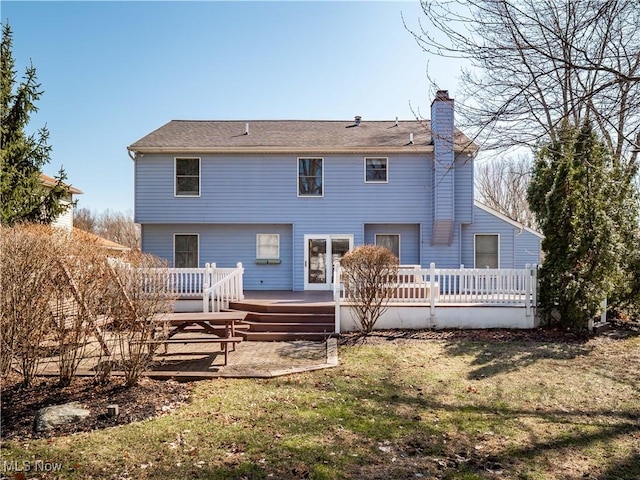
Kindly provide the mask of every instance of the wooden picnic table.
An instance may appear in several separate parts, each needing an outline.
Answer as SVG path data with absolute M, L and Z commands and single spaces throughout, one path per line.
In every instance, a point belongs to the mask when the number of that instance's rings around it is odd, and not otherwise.
M 229 344 L 235 351 L 235 345 L 244 339 L 237 335 L 237 331 L 243 329 L 239 324 L 248 315 L 244 312 L 220 312 L 214 313 L 192 312 L 178 313 L 164 314 L 159 318 L 163 331 L 163 338 L 150 340 L 150 343 L 164 344 L 166 353 L 168 344 L 183 343 L 219 343 L 225 357 L 225 366 L 228 360 Z M 192 336 L 176 338 L 179 333 L 201 333 L 205 336 Z

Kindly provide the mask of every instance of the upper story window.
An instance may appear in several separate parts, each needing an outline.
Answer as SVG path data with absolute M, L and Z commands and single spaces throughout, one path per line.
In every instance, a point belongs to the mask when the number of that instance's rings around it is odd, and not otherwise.
M 365 183 L 388 183 L 388 158 L 365 158 Z
M 200 196 L 200 158 L 175 158 L 175 196 L 185 196 L 196 197 Z
M 310 196 L 323 197 L 323 158 L 298 158 L 298 196 Z
M 174 234 L 174 268 L 197 268 L 199 261 L 199 234 Z
M 499 268 L 499 234 L 475 234 L 475 268 Z

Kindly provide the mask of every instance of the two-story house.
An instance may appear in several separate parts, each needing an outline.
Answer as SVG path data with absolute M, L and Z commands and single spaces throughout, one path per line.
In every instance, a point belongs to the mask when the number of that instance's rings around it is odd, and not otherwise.
M 331 288 L 332 263 L 356 245 L 366 243 L 384 245 L 398 255 L 401 264 L 475 267 L 512 268 L 540 262 L 540 235 L 474 201 L 473 163 L 478 147 L 454 126 L 454 102 L 445 90 L 439 92 L 431 105 L 431 121 L 367 121 L 356 116 L 354 121 L 171 121 L 128 147 L 135 169 L 135 221 L 142 226 L 142 250 L 167 259 L 175 267 L 196 267 L 212 261 L 220 267 L 230 267 L 241 261 L 245 269 L 244 283 L 247 290 L 305 290 Z

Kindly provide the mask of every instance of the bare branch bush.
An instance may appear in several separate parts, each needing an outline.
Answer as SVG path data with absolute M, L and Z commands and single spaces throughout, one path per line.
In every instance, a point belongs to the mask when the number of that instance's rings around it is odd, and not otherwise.
M 342 271 L 345 295 L 360 327 L 362 332 L 366 334 L 371 333 L 377 321 L 387 311 L 389 301 L 395 294 L 397 290 L 397 275 L 399 260 L 392 252 L 383 247 L 372 245 L 361 245 L 347 253 L 340 262 Z
M 526 156 L 522 155 L 514 159 L 508 158 L 499 158 L 483 163 L 475 162 L 476 171 L 474 177 L 476 193 L 478 200 L 485 205 L 530 228 L 536 228 L 535 216 L 529 207 L 527 200 L 527 190 L 531 179 L 532 167 L 532 161 Z
M 65 253 L 56 261 L 52 269 L 55 273 L 56 288 L 54 296 L 52 323 L 58 349 L 59 380 L 61 385 L 69 385 L 86 353 L 87 346 L 91 341 L 91 335 L 95 334 L 105 348 L 105 338 L 99 323 L 105 318 L 99 314 L 102 307 L 103 297 L 110 280 L 107 267 L 107 257 L 104 250 L 100 249 L 95 240 L 74 236 L 67 239 Z
M 12 364 L 22 376 L 23 385 L 30 386 L 37 372 L 43 353 L 43 343 L 51 327 L 51 302 L 57 287 L 54 277 L 51 273 L 51 267 L 62 253 L 63 237 L 67 234 L 60 232 L 54 232 L 51 227 L 40 225 L 19 225 L 11 228 L 2 227 L 0 242 L 0 292 L 2 303 L 1 326 L 1 359 L 3 374 L 7 374 Z
M 113 322 L 113 332 L 117 345 L 118 366 L 123 370 L 127 387 L 136 384 L 142 374 L 149 366 L 152 360 L 156 345 L 152 342 L 162 336 L 162 315 L 171 311 L 173 301 L 175 297 L 171 289 L 166 287 L 169 283 L 169 273 L 166 262 L 154 256 L 137 252 L 133 252 L 121 260 L 111 264 L 112 283 L 108 293 L 108 303 Z

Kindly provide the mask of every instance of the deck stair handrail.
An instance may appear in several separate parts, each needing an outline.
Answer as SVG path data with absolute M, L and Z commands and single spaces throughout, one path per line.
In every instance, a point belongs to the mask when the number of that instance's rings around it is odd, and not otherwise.
M 235 268 L 217 268 L 215 264 L 205 264 L 204 283 L 202 291 L 203 307 L 203 312 L 218 312 L 229 307 L 229 302 L 242 300 L 244 298 L 243 287 L 243 279 L 244 269 L 240 261 Z

